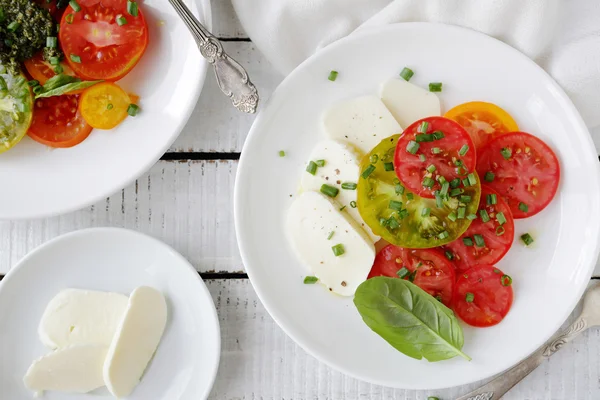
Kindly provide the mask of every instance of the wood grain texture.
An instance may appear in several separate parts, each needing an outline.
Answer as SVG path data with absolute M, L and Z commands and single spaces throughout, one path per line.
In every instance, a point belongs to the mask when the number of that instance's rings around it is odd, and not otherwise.
M 369 384 L 346 376 L 328 367 L 309 355 L 292 341 L 276 324 L 267 313 L 247 280 L 208 280 L 207 284 L 217 308 L 221 325 L 222 351 L 220 370 L 210 398 L 217 400 L 234 399 L 286 399 L 362 399 L 385 399 L 426 400 L 428 396 L 437 396 L 441 400 L 451 400 L 479 386 L 475 384 L 462 387 L 430 392 L 398 390 Z M 600 330 L 594 329 L 587 332 L 552 357 L 506 395 L 504 400 L 596 400 L 600 398 L 600 385 L 598 378 L 600 371 L 600 353 L 597 348 L 600 341 Z

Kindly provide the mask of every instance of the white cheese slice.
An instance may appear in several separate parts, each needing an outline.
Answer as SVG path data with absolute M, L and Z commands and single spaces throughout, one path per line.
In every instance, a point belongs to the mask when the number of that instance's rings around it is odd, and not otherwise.
M 47 390 L 80 393 L 86 393 L 104 385 L 103 372 L 103 366 L 107 351 L 107 346 L 97 345 L 75 345 L 56 350 L 34 361 L 29 368 L 24 378 L 24 383 L 27 388 L 36 392 L 42 392 Z
M 131 294 L 125 314 L 109 348 L 103 370 L 105 384 L 111 393 L 116 397 L 120 398 L 128 396 L 138 384 L 149 362 L 156 350 L 163 334 L 167 319 L 167 306 L 164 296 L 156 289 L 144 286 L 136 288 Z
M 38 327 L 38 334 L 43 344 L 52 349 L 78 344 L 95 344 L 108 346 L 111 342 L 117 327 L 122 318 L 128 303 L 128 297 L 122 294 L 105 292 L 74 289 L 67 289 L 58 293 L 48 304 Z
M 287 230 L 292 246 L 300 259 L 310 268 L 314 276 L 331 291 L 344 296 L 350 296 L 354 294 L 358 286 L 366 279 L 371 268 L 375 257 L 375 249 L 371 240 L 352 218 L 345 213 L 341 213 L 338 206 L 322 194 L 314 192 L 304 192 L 295 199 L 287 214 Z M 332 247 L 339 244 L 343 245 L 344 253 L 338 257 L 334 254 Z M 332 231 L 333 235 L 327 240 Z
M 406 127 L 418 120 L 427 117 L 441 115 L 440 101 L 437 95 L 402 79 L 390 79 L 381 86 L 380 96 L 384 104 L 401 126 Z
M 323 123 L 326 134 L 329 138 L 350 143 L 364 155 L 368 153 L 382 140 L 392 135 L 397 134 L 402 132 L 402 127 L 399 125 L 380 99 L 375 96 L 370 95 L 352 99 L 336 104 L 326 111 L 323 118 Z
M 302 189 L 306 191 L 320 191 L 321 185 L 326 184 L 338 188 L 339 192 L 335 199 L 344 208 L 343 212 L 347 212 L 365 231 L 370 237 L 373 242 L 379 241 L 379 236 L 375 235 L 364 221 L 361 216 L 356 206 L 357 194 L 357 189 L 351 190 L 341 188 L 343 183 L 350 183 L 357 184 L 359 179 L 359 165 L 360 161 L 354 149 L 349 145 L 333 140 L 327 140 L 317 143 L 310 156 L 310 160 L 314 161 L 319 160 L 324 160 L 326 164 L 322 167 L 318 167 L 315 176 L 305 171 L 302 173 L 301 184 Z

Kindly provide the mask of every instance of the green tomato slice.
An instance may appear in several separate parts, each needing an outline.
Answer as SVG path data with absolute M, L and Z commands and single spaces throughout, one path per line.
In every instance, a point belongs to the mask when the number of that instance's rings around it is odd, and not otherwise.
M 460 182 L 456 189 L 454 195 L 450 196 L 450 188 L 447 196 L 438 196 L 440 199 L 428 199 L 409 192 L 398 179 L 393 167 L 394 156 L 397 142 L 400 135 L 394 135 L 383 140 L 368 154 L 362 159 L 360 167 L 361 175 L 358 181 L 357 206 L 361 216 L 375 234 L 393 244 L 407 248 L 432 248 L 449 243 L 459 238 L 469 227 L 471 220 L 477 213 L 481 192 L 481 183 L 476 173 L 472 170 L 471 181 Z
M 8 150 L 18 143 L 26 134 L 32 120 L 33 96 L 28 84 L 27 79 L 21 74 L 14 76 L 6 71 L 7 70 L 0 64 L 0 153 Z

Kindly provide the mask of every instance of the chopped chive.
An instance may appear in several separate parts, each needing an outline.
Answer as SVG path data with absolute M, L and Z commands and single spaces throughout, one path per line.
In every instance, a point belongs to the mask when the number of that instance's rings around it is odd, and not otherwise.
M 433 82 L 429 83 L 429 91 L 432 92 L 442 92 L 442 82 Z
M 326 161 L 324 160 L 316 160 L 315 163 L 316 163 L 318 167 L 324 167 L 326 165 Z
M 57 37 L 49 36 L 46 39 L 46 47 L 52 48 L 56 48 L 58 43 Z
M 421 212 L 421 216 L 426 217 L 430 215 L 430 210 L 431 212 L 430 208 L 426 207 L 424 208 L 423 208 Z
M 49 61 L 51 65 L 55 66 L 60 64 L 60 60 L 59 57 L 50 57 Z
M 499 212 L 496 214 L 496 218 L 497 220 L 500 225 L 504 225 L 507 221 L 505 215 L 504 216 L 503 212 Z
M 416 276 L 417 270 L 413 270 L 415 271 L 412 271 L 408 278 L 410 282 L 413 282 Z
M 500 151 L 504 159 L 508 160 L 510 158 L 512 154 L 512 150 L 509 148 L 502 148 L 501 151 Z
M 486 223 L 490 221 L 490 219 L 489 215 L 485 209 L 481 209 L 479 212 L 481 219 L 484 223 Z
M 392 218 L 391 216 L 387 222 L 387 226 L 391 229 L 393 230 L 398 228 L 400 226 L 397 220 L 392 216 Z
M 34 87 L 39 85 L 39 81 L 35 80 L 31 80 L 27 82 L 29 87 Z
M 434 131 L 432 134 L 435 140 L 439 140 L 445 137 L 445 136 L 443 132 L 438 130 L 439 131 Z
M 493 205 L 497 204 L 497 195 L 495 194 L 488 194 L 486 198 L 487 200 L 487 204 L 489 205 Z
M 477 247 L 483 247 L 485 246 L 485 242 L 483 236 L 480 234 L 474 234 L 473 237 L 475 241 Z
M 396 211 L 400 211 L 402 208 L 402 202 L 394 200 L 390 200 L 388 207 L 389 208 Z
M 34 87 L 33 86 L 33 91 L 35 95 L 42 93 L 43 91 L 43 87 L 39 85 Z
M 120 15 L 116 17 L 116 21 L 118 25 L 118 26 L 122 26 L 126 24 L 127 24 L 127 20 L 124 16 Z
M 464 219 L 466 214 L 466 207 L 459 207 L 457 210 L 457 218 L 460 219 Z
M 436 207 L 438 208 L 442 208 L 443 206 L 443 200 L 441 196 L 438 192 L 435 193 Z
M 413 200 L 414 198 L 414 194 L 412 193 L 407 193 L 406 196 L 408 200 Z
M 113 107 L 114 107 L 112 103 L 111 103 L 107 104 L 107 105 L 106 109 L 109 110 L 113 109 Z M 280 155 L 281 157 L 281 154 Z
M 505 232 L 505 230 L 503 226 L 497 226 L 495 232 L 496 230 L 496 235 L 499 236 L 503 235 Z
M 466 178 L 462 180 L 462 182 L 464 186 L 464 187 L 468 187 L 473 186 L 470 183 L 469 179 L 467 178 Z
M 314 276 L 306 276 L 304 279 L 303 283 L 306 284 L 314 284 L 318 282 L 318 278 Z
M 357 188 L 357 184 L 352 182 L 344 182 L 341 184 L 341 188 L 345 190 L 356 190 Z
M 371 164 L 362 172 L 361 176 L 363 179 L 367 179 L 375 170 L 377 168 L 373 165 Z
M 135 17 L 139 16 L 138 15 L 138 6 L 136 2 L 131 0 L 128 0 L 127 3 L 127 12 L 131 15 Z
M 380 217 L 379 222 L 381 226 L 386 226 L 388 222 L 387 223 L 387 219 L 383 218 L 381 218 Z
M 397 183 L 396 185 L 395 183 L 395 190 L 396 194 L 400 195 L 404 194 L 405 190 L 404 186 L 400 185 L 402 184 Z
M 456 178 L 451 181 L 450 180 L 450 185 L 452 188 L 456 188 L 460 185 L 460 181 L 461 182 L 459 178 Z
M 384 170 L 387 171 L 392 171 L 394 170 L 394 166 L 392 162 L 388 162 L 384 163 Z
M 528 205 L 522 202 L 520 202 L 518 206 L 519 210 L 523 212 L 528 212 Z
M 76 63 L 81 63 L 81 59 L 80 56 L 74 54 L 70 54 L 70 57 L 71 61 L 75 62 Z
M 420 154 L 419 156 L 419 160 L 422 162 L 425 162 L 426 160 L 426 156 L 424 154 Z
M 470 214 L 466 216 L 467 219 L 471 221 L 475 220 L 477 218 L 476 214 Z
M 408 210 L 406 209 L 404 209 L 400 211 L 398 215 L 400 219 L 402 219 L 406 218 L 409 214 Z
M 331 240 L 331 239 L 334 235 L 335 231 L 332 231 L 328 234 L 327 239 L 327 240 Z
M 469 292 L 467 292 L 465 296 L 465 301 L 468 303 L 472 303 L 474 301 L 474 297 L 475 297 L 473 293 Z
M 356 200 L 355 202 L 354 200 L 349 203 L 351 207 L 352 208 L 356 208 L 357 206 Z
M 74 19 L 74 15 L 70 13 L 65 16 L 65 20 L 68 24 L 72 24 Z
M 523 241 L 526 246 L 528 246 L 534 242 L 534 240 L 530 234 L 528 233 L 526 233 L 520 236 L 520 237 L 522 241 Z
M 429 127 L 429 123 L 426 121 L 422 121 L 420 125 L 418 126 L 417 130 L 418 132 L 423 134 L 427 133 L 427 131 Z
M 474 173 L 469 173 L 467 177 L 468 180 L 471 186 L 475 185 L 477 183 L 477 179 Z
M 465 237 L 462 239 L 464 244 L 467 246 L 473 246 L 473 240 L 469 237 Z
M 438 233 L 438 237 L 440 240 L 444 240 L 448 238 L 449 237 L 449 233 L 446 231 L 442 231 L 439 235 Z
M 451 261 L 454 259 L 454 255 L 451 251 L 447 250 L 446 249 L 445 254 L 446 258 Z
M 459 200 L 461 202 L 467 204 L 471 202 L 472 198 L 471 196 L 467 195 L 460 195 Z
M 449 219 L 453 222 L 455 222 L 457 219 L 457 215 L 454 211 L 449 214 L 448 215 L 448 219 Z
M 333 81 L 335 81 L 336 80 L 338 75 L 338 71 L 333 70 L 329 72 L 328 80 Z
M 500 274 L 501 272 L 499 269 L 495 268 L 494 267 L 493 272 L 496 274 Z
M 426 168 L 427 171 L 431 173 L 435 172 L 436 168 L 435 165 L 431 164 Z
M 466 144 L 462 146 L 459 151 L 459 155 L 462 156 L 466 155 L 469 149 L 469 146 Z
M 60 65 L 56 65 L 54 69 L 54 72 L 57 74 L 61 74 L 63 71 L 63 67 Z
M 433 187 L 435 183 L 435 182 L 432 178 L 428 177 L 424 177 L 422 183 L 423 186 L 429 188 Z
M 447 182 L 444 176 L 440 175 L 437 177 L 437 181 L 441 184 L 445 183 L 446 182 Z
M 484 178 L 486 182 L 493 182 L 494 178 L 495 178 L 495 174 L 490 171 L 488 171 L 487 173 L 486 171 Z
M 21 24 L 17 21 L 14 21 L 9 24 L 8 24 L 7 28 L 10 32 L 14 32 L 19 28 Z
M 307 172 L 313 175 L 315 175 L 317 170 L 317 165 L 315 162 L 311 161 L 310 161 L 307 166 L 306 171 Z
M 411 154 L 415 155 L 417 152 L 420 146 L 417 142 L 410 140 L 406 147 L 406 151 Z
M 374 164 L 378 162 L 379 160 L 379 156 L 376 154 L 372 154 L 369 159 L 370 159 L 370 163 Z
M 339 192 L 339 189 L 335 187 L 325 184 L 323 184 L 320 189 L 320 192 L 324 194 L 329 197 L 331 197 L 333 198 L 337 196 Z
M 407 268 L 403 266 L 402 268 L 397 271 L 397 276 L 403 279 L 409 275 L 410 273 L 410 272 Z
M 420 134 L 415 135 L 415 141 L 419 143 L 424 142 L 431 142 L 435 140 L 434 136 L 431 134 L 424 133 L 420 133 Z
M 435 147 L 431 149 L 432 154 L 437 154 L 441 153 L 441 149 L 437 147 Z
M 135 104 L 130 104 L 127 109 L 128 116 L 129 115 L 133 117 L 136 116 L 139 112 L 139 106 Z
M 400 77 L 407 81 L 409 81 L 412 77 L 414 74 L 414 73 L 410 68 L 404 67 L 400 73 Z
M 279 157 L 285 157 L 286 153 L 284 152 L 286 151 L 280 150 L 278 154 L 279 154 Z
M 345 250 L 343 244 L 337 244 L 331 247 L 334 254 L 336 257 L 339 256 L 343 255 L 345 252 Z
M 71 0 L 70 2 L 69 0 L 69 5 L 72 7 L 75 12 L 77 12 L 81 11 L 81 7 L 80 6 L 76 0 Z
M 505 274 L 501 278 L 501 284 L 504 286 L 511 286 L 512 284 L 512 279 L 510 276 Z
M 449 193 L 448 192 L 450 186 L 449 182 L 445 181 L 442 184 L 440 192 L 440 195 L 445 196 Z

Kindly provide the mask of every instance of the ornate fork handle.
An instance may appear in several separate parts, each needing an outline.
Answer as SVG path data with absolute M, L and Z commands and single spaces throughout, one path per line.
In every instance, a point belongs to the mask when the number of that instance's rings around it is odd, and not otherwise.
M 546 359 L 555 353 L 585 330 L 588 326 L 586 319 L 580 316 L 568 329 L 553 337 L 540 348 L 530 356 L 509 370 L 503 373 L 489 382 L 485 385 L 466 395 L 456 400 L 499 400 L 503 395 L 540 365 Z
M 213 65 L 219 87 L 224 94 L 230 98 L 234 106 L 239 110 L 246 113 L 255 113 L 256 111 L 259 99 L 258 93 L 256 88 L 249 79 L 248 75 L 244 68 L 224 51 L 222 45 L 219 40 L 212 35 L 193 15 L 184 3 L 180 0 L 169 0 L 192 34 L 197 44 L 202 55 L 209 63 Z

